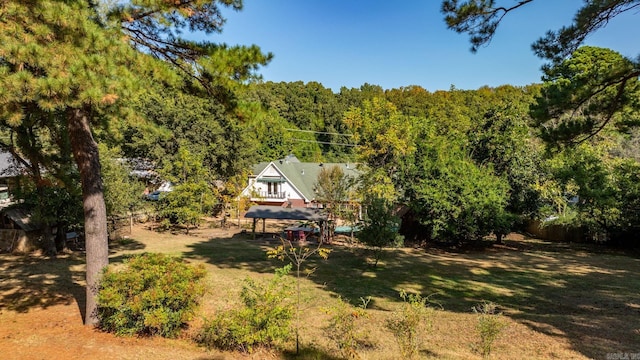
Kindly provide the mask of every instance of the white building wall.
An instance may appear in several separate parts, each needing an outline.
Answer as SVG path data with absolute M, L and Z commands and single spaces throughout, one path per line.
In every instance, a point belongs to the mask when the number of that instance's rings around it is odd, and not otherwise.
M 274 177 L 278 176 L 282 176 L 282 175 L 274 166 L 270 165 L 263 171 L 262 176 L 265 176 L 270 177 L 270 176 Z
M 294 187 L 288 182 L 277 183 L 279 187 L 278 192 L 284 193 L 284 198 L 281 200 L 304 200 L 304 197 L 296 191 Z M 257 181 L 257 178 L 249 178 L 249 186 L 243 191 L 242 196 L 251 196 L 252 189 L 258 193 L 267 193 L 268 189 L 268 183 Z M 284 177 L 272 164 L 263 171 L 260 177 Z

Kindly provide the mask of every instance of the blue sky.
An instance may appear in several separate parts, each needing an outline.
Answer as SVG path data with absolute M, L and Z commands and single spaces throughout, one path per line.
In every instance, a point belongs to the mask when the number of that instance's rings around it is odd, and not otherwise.
M 274 53 L 274 60 L 260 71 L 265 81 L 316 81 L 338 92 L 341 86 L 358 87 L 365 83 L 379 85 L 387 89 L 417 84 L 431 91 L 449 89 L 452 85 L 460 89 L 476 89 L 484 85 L 497 86 L 504 84 L 525 85 L 540 81 L 540 67 L 543 63 L 531 51 L 531 44 L 547 31 L 569 24 L 583 0 L 538 0 L 506 17 L 490 45 L 473 54 L 469 50 L 468 36 L 447 30 L 441 13 L 439 0 L 380 1 L 376 0 L 244 0 L 244 8 L 241 12 L 225 11 L 227 22 L 221 34 L 210 35 L 209 40 L 230 44 L 259 45 L 263 51 Z M 635 57 L 639 52 L 637 46 L 640 30 L 637 13 L 629 13 L 618 17 L 606 27 L 588 38 L 586 44 L 611 48 L 629 57 Z

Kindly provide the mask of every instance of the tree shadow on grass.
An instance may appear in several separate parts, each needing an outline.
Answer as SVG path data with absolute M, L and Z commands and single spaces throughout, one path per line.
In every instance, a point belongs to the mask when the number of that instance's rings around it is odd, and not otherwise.
M 129 238 L 125 238 L 110 242 L 108 251 L 109 253 L 109 264 L 116 264 L 121 263 L 125 260 L 137 254 L 141 253 L 140 250 L 144 250 L 147 246 L 145 244 L 137 240 Z
M 119 252 L 126 251 L 142 250 L 146 248 L 145 244 L 137 240 L 130 238 L 124 238 L 109 242 L 109 254 L 112 255 Z
M 342 246 L 333 246 L 328 260 L 310 259 L 306 266 L 317 268 L 308 278 L 329 291 L 353 303 L 369 296 L 395 302 L 401 301 L 397 292 L 404 290 L 421 293 L 442 305 L 446 311 L 470 313 L 473 306 L 483 301 L 495 302 L 504 314 L 536 331 L 568 341 L 573 349 L 590 358 L 602 358 L 609 352 L 637 352 L 640 341 L 640 303 L 637 296 L 640 291 L 640 259 L 599 249 L 581 244 L 550 243 L 533 240 L 506 240 L 503 246 L 482 250 L 449 252 L 440 250 L 426 252 L 420 249 L 388 250 L 378 268 L 369 267 L 361 251 Z M 200 258 L 221 268 L 234 268 L 263 273 L 272 272 L 283 263 L 266 259 L 266 250 L 281 245 L 277 239 L 267 238 L 252 240 L 246 235 L 239 234 L 230 239 L 213 239 L 193 244 L 187 256 Z
M 581 245 L 546 243 L 541 247 L 538 242 L 531 242 L 522 250 L 518 250 L 519 243 L 512 243 L 514 251 L 503 249 L 464 254 L 458 253 L 418 254 L 402 251 L 388 267 L 389 274 L 401 278 L 406 285 L 420 284 L 427 293 L 435 293 L 447 311 L 468 312 L 472 306 L 482 301 L 491 301 L 499 305 L 504 314 L 536 331 L 568 341 L 573 349 L 590 358 L 604 358 L 608 352 L 638 352 L 637 344 L 640 339 L 640 322 L 629 320 L 640 318 L 640 302 L 636 296 L 640 291 L 640 282 L 635 275 L 640 269 L 640 259 L 617 253 L 600 254 L 598 248 Z M 381 272 L 378 280 L 397 286 L 403 286 Z
M 44 309 L 56 305 L 69 305 L 75 300 L 84 319 L 85 308 L 85 289 L 83 285 L 85 277 L 84 268 L 84 262 L 77 254 L 63 255 L 56 258 L 49 258 L 31 255 L 22 256 L 5 254 L 0 254 L 0 273 L 2 277 L 0 284 L 0 310 L 9 310 L 24 313 L 36 308 Z
M 191 251 L 185 253 L 185 257 L 202 260 L 221 268 L 231 268 L 247 270 L 260 273 L 273 273 L 277 267 L 281 267 L 280 262 L 267 258 L 267 251 L 276 247 L 281 244 L 279 239 L 272 236 L 252 238 L 250 234 L 239 233 L 234 235 L 230 238 L 214 238 L 188 245 Z

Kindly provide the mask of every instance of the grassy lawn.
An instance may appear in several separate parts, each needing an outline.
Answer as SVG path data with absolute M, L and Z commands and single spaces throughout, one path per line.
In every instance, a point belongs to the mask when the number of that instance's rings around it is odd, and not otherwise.
M 398 292 L 404 290 L 430 295 L 430 299 L 438 305 L 431 334 L 427 338 L 422 351 L 423 358 L 476 359 L 482 358 L 471 350 L 478 337 L 474 329 L 477 319 L 470 309 L 483 300 L 497 303 L 508 325 L 496 343 L 492 358 L 500 359 L 581 358 L 606 358 L 607 353 L 640 353 L 640 258 L 583 245 L 551 243 L 513 236 L 503 246 L 464 252 L 416 249 L 389 249 L 376 269 L 368 265 L 366 252 L 360 248 L 335 244 L 328 260 L 315 260 L 308 265 L 317 267 L 316 272 L 301 281 L 306 304 L 303 311 L 302 343 L 306 350 L 317 355 L 305 358 L 331 358 L 336 349 L 323 332 L 329 318 L 323 310 L 341 297 L 357 305 L 361 297 L 372 297 L 364 329 L 375 346 L 361 351 L 362 357 L 368 359 L 398 359 L 398 349 L 390 333 L 384 329 L 384 321 L 400 303 Z M 277 238 L 254 239 L 248 234 L 202 229 L 189 236 L 153 232 L 137 227 L 130 240 L 121 242 L 112 249 L 111 262 L 116 264 L 129 254 L 143 252 L 164 252 L 183 256 L 191 261 L 206 263 L 209 275 L 207 279 L 210 291 L 204 300 L 203 315 L 208 317 L 237 303 L 242 279 L 246 277 L 269 277 L 283 262 L 267 259 L 265 251 L 279 244 Z M 53 263 L 2 265 L 4 271 L 42 272 L 43 282 L 49 272 L 51 278 L 42 289 L 8 310 L 20 311 L 49 302 L 64 301 L 65 295 L 81 290 L 77 277 L 82 275 L 82 265 L 73 257 L 57 261 L 61 269 L 55 270 Z M 11 296 L 18 299 L 30 292 L 10 289 L 30 286 L 17 276 L 0 285 L 6 295 L 0 299 L 0 306 Z M 70 280 L 66 290 L 62 284 Z

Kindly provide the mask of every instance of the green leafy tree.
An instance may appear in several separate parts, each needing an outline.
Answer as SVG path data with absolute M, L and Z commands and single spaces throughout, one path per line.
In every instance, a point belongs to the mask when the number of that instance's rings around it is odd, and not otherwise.
M 364 172 L 361 177 L 360 190 L 361 198 L 373 197 L 383 199 L 392 202 L 403 196 L 402 192 L 405 173 L 404 165 L 411 161 L 416 148 L 415 143 L 416 135 L 413 128 L 413 119 L 402 115 L 392 103 L 382 98 L 375 97 L 370 101 L 365 99 L 362 108 L 352 108 L 344 114 L 344 122 L 354 134 L 354 141 L 359 145 L 357 149 L 357 160 L 363 164 Z
M 60 216 L 61 212 L 78 213 L 72 210 L 67 211 L 69 206 L 79 205 L 71 200 L 65 204 L 64 200 L 67 196 L 74 197 L 78 190 L 78 173 L 72 165 L 70 144 L 65 125 L 56 121 L 54 116 L 36 108 L 32 108 L 30 116 L 18 124 L 12 124 L 0 120 L 0 127 L 3 133 L 0 148 L 10 154 L 15 162 L 14 166 L 24 169 L 29 181 L 27 188 L 14 191 L 15 199 L 24 200 L 25 204 L 30 207 L 42 227 L 43 238 L 42 245 L 46 254 L 54 256 L 64 248 L 65 242 L 63 238 L 66 227 L 64 219 L 69 218 Z M 50 235 L 53 227 L 59 229 L 55 240 Z M 60 208 L 52 207 L 54 203 L 60 205 Z M 76 224 L 72 219 L 71 223 Z
M 135 211 L 141 208 L 143 204 L 143 200 L 142 196 L 144 189 L 144 184 L 133 178 L 127 165 L 123 163 L 123 159 L 119 158 L 115 150 L 107 148 L 104 144 L 99 144 L 101 168 L 104 186 L 104 193 L 107 216 L 113 222 L 123 216 L 128 216 L 131 229 L 133 222 L 133 218 Z
M 385 92 L 385 98 L 396 106 L 400 112 L 405 115 L 423 118 L 426 116 L 426 113 L 433 98 L 433 94 L 419 86 L 409 86 L 407 87 L 403 87 L 396 89 L 390 89 Z
M 634 66 L 633 62 L 610 50 L 592 47 L 581 47 L 574 52 L 572 56 L 561 63 L 546 69 L 541 93 L 532 109 L 532 114 L 541 131 L 541 137 L 560 152 L 549 161 L 551 174 L 556 178 L 556 197 L 548 196 L 548 202 L 560 204 L 554 216 L 559 216 L 558 222 L 587 227 L 594 234 L 605 234 L 615 240 L 627 238 L 639 225 L 632 209 L 636 196 L 633 186 L 621 186 L 621 180 L 637 177 L 638 160 L 634 156 L 633 146 L 626 151 L 618 151 L 640 122 L 638 98 L 639 85 L 637 77 L 625 78 L 623 74 L 628 74 Z M 577 204 L 569 204 L 567 199 L 580 199 Z
M 621 215 L 636 198 L 632 185 L 630 195 L 623 190 L 618 194 L 617 179 L 636 178 L 637 159 L 611 157 L 612 150 L 602 151 L 602 146 L 633 132 L 640 123 L 638 116 L 638 78 L 640 71 L 637 59 L 628 59 L 611 50 L 592 47 L 581 47 L 587 36 L 607 25 L 616 16 L 637 9 L 640 4 L 637 0 L 616 0 L 606 1 L 595 0 L 584 2 L 577 11 L 572 23 L 556 31 L 550 31 L 532 45 L 536 55 L 549 61 L 543 67 L 545 81 L 536 105 L 532 107 L 532 115 L 543 139 L 555 148 L 570 147 L 566 152 L 551 160 L 553 179 L 543 179 L 536 185 L 549 207 L 555 208 L 561 222 L 576 222 L 600 229 L 609 234 L 619 231 L 613 229 L 622 226 Z M 469 1 L 447 0 L 442 2 L 442 9 L 448 26 L 455 31 L 470 34 L 473 52 L 490 41 L 504 16 L 534 0 L 525 0 L 506 6 L 495 1 Z M 638 227 L 633 218 L 625 218 L 626 227 Z M 568 198 L 579 199 L 577 204 L 569 204 Z
M 41 226 L 43 235 L 45 252 L 52 256 L 66 248 L 66 231 L 80 231 L 82 227 L 82 200 L 79 185 L 77 180 L 71 183 L 64 184 L 49 176 L 44 176 L 37 185 L 31 182 L 22 185 L 14 195 L 21 201 L 14 206 L 25 207 L 32 212 L 31 221 Z M 54 226 L 57 230 L 55 237 L 51 237 Z
M 334 236 L 336 221 L 341 217 L 343 207 L 347 207 L 352 193 L 350 190 L 353 184 L 354 180 L 344 173 L 344 171 L 338 166 L 333 166 L 329 168 L 323 167 L 320 171 L 315 186 L 316 201 L 322 203 L 328 219 L 330 223 L 330 231 L 329 235 L 330 241 Z
M 365 101 L 362 108 L 352 108 L 344 114 L 344 121 L 354 134 L 354 141 L 359 145 L 359 160 L 365 163 L 372 168 L 384 168 L 389 177 L 394 178 L 398 170 L 398 165 L 404 157 L 410 156 L 415 149 L 415 135 L 411 128 L 412 122 L 400 113 L 394 105 L 382 98 L 375 98 L 370 101 Z
M 235 112 L 229 112 L 226 108 L 227 104 L 220 100 L 186 93 L 180 88 L 165 86 L 154 86 L 137 93 L 132 102 L 132 106 L 141 119 L 123 124 L 121 131 L 123 152 L 127 157 L 148 159 L 154 162 L 158 168 L 163 168 L 167 171 L 174 168 L 172 164 L 179 160 L 179 149 L 185 148 L 192 154 L 201 158 L 203 168 L 207 170 L 207 181 L 224 180 L 238 173 L 252 164 L 255 158 L 254 151 L 258 144 L 250 140 L 253 136 L 240 122 L 239 116 Z M 179 176 L 180 171 L 176 169 L 176 173 L 169 173 L 170 176 Z M 242 106 L 237 111 L 243 113 Z
M 344 108 L 349 109 L 353 107 L 360 108 L 366 100 L 370 101 L 374 98 L 378 97 L 379 98 L 384 97 L 385 90 L 381 86 L 367 83 L 366 83 L 357 88 L 350 88 L 342 87 L 337 95 L 338 95 L 338 101 Z
M 282 133 L 278 133 L 279 128 L 269 129 L 275 133 L 268 137 L 287 140 L 293 142 L 288 151 L 295 154 L 301 159 L 308 161 L 344 161 L 351 158 L 352 147 L 342 119 L 342 114 L 347 108 L 331 90 L 316 82 L 305 83 L 299 81 L 295 82 L 268 82 L 254 86 L 248 96 L 248 101 L 257 102 L 269 114 L 277 114 L 289 125 Z
M 175 184 L 174 189 L 165 196 L 161 204 L 161 214 L 173 224 L 186 226 L 187 234 L 190 228 L 197 226 L 200 222 L 202 217 L 211 213 L 217 201 L 215 197 L 211 186 L 206 180 L 206 170 L 202 164 L 201 157 L 192 154 L 185 148 L 180 148 L 175 163 L 169 164 L 170 168 L 164 170 L 164 174 L 179 174 L 175 176 L 168 175 L 170 180 Z
M 532 102 L 531 98 L 527 101 L 514 96 L 512 103 L 503 107 L 496 107 L 486 112 L 484 116 L 468 134 L 471 159 L 479 166 L 492 166 L 495 175 L 507 181 L 509 186 L 508 201 L 504 209 L 499 209 L 496 213 L 492 228 L 498 243 L 502 243 L 502 237 L 516 229 L 519 224 L 538 215 L 538 211 L 541 204 L 540 193 L 535 184 L 549 175 L 543 171 L 543 148 L 533 136 L 533 129 L 528 126 L 530 119 L 528 115 L 528 105 Z
M 358 240 L 373 250 L 374 258 L 374 262 L 373 266 L 376 267 L 383 254 L 384 248 L 394 246 L 401 246 L 403 242 L 402 237 L 398 234 L 399 224 L 399 219 L 393 214 L 392 203 L 382 198 L 370 197 L 365 199 L 364 204 L 365 214 L 362 226 L 357 236 Z
M 593 235 L 600 234 L 599 239 L 629 245 L 637 244 L 634 238 L 640 223 L 636 210 L 639 196 L 638 187 L 635 182 L 639 177 L 640 164 L 634 159 L 611 157 L 606 143 L 596 145 L 585 143 L 570 149 L 566 149 L 548 161 L 549 170 L 554 176 L 557 195 L 546 197 L 551 205 L 555 199 L 556 207 L 548 213 L 557 217 L 556 223 L 586 227 Z
M 243 121 L 242 125 L 246 132 L 251 135 L 250 141 L 255 143 L 255 155 L 258 161 L 271 161 L 275 159 L 280 159 L 290 154 L 294 154 L 301 159 L 323 161 L 322 150 L 319 143 L 316 142 L 312 132 L 304 131 L 299 131 L 298 127 L 282 116 L 278 113 L 277 109 L 271 109 L 265 110 L 258 103 L 252 102 L 242 102 L 239 107 Z
M 420 134 L 423 140 L 419 142 L 414 165 L 408 177 L 407 188 L 407 198 L 419 221 L 431 231 L 430 239 L 458 242 L 478 239 L 492 232 L 507 204 L 509 186 L 505 179 L 495 176 L 491 166 L 478 166 L 466 153 L 463 139 L 436 135 L 435 124 L 423 124 Z

